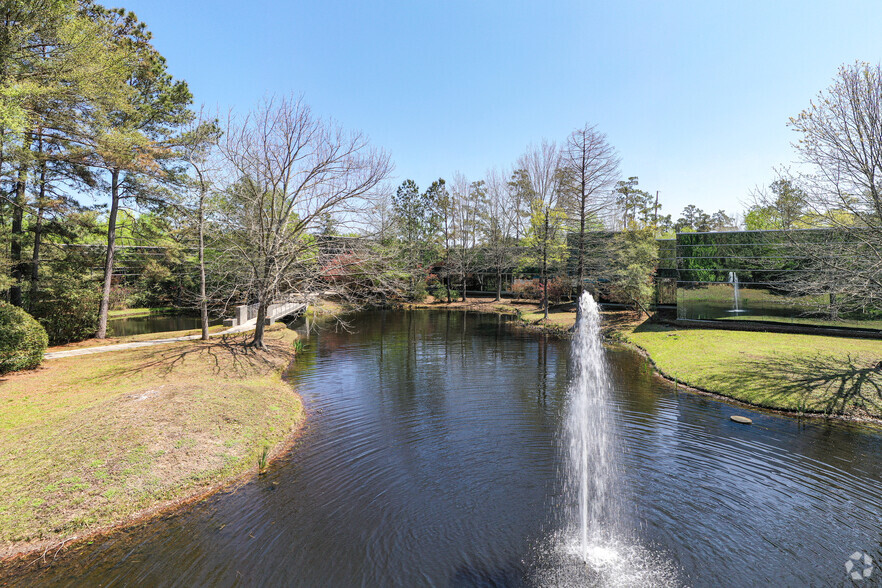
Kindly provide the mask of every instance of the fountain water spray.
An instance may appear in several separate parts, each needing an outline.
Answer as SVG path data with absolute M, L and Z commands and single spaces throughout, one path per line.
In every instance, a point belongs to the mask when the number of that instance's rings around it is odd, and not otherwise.
M 579 299 L 579 314 L 572 344 L 572 364 L 574 369 L 569 410 L 566 421 L 565 439 L 568 445 L 568 461 L 567 490 L 568 520 L 578 533 L 580 555 L 588 562 L 590 545 L 606 545 L 615 536 L 614 527 L 618 517 L 613 494 L 615 487 L 615 472 L 612 439 L 612 422 L 609 407 L 609 378 L 601 338 L 599 309 L 592 296 L 585 291 Z
M 728 282 L 733 285 L 734 299 L 734 308 L 730 312 L 738 313 L 742 312 L 741 308 L 740 299 L 739 283 L 738 278 L 736 272 L 733 271 L 728 273 Z

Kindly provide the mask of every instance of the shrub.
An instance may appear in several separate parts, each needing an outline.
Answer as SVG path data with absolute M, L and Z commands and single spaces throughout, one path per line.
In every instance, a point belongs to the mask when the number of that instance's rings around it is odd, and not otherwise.
M 556 304 L 560 304 L 562 298 L 570 295 L 573 289 L 573 285 L 572 280 L 564 276 L 559 276 L 548 280 L 548 299 Z M 541 285 L 540 287 L 540 297 L 541 295 Z
M 411 300 L 415 302 L 423 302 L 426 298 L 428 294 L 425 282 L 421 281 L 417 281 L 414 285 L 413 291 L 411 294 Z
M 448 291 L 445 285 L 439 284 L 432 289 L 431 294 L 435 299 L 437 301 L 446 301 L 448 295 Z
M 42 288 L 36 299 L 32 301 L 31 312 L 45 329 L 50 343 L 54 345 L 83 340 L 94 335 L 97 328 L 100 293 L 96 283 L 85 278 L 76 271 L 64 271 L 53 275 L 43 281 Z
M 516 296 L 519 301 L 522 298 L 533 299 L 541 297 L 542 287 L 539 279 L 533 279 L 529 280 L 523 279 L 516 279 L 512 285 L 512 291 Z
M 44 353 L 48 345 L 48 338 L 45 330 L 35 319 L 22 309 L 6 303 L 0 302 L 0 373 L 35 368 L 42 362 Z

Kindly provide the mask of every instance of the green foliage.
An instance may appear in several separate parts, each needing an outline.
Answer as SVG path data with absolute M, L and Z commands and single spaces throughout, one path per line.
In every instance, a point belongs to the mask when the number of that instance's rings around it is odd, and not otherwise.
M 40 281 L 40 289 L 36 297 L 31 303 L 31 312 L 46 331 L 50 343 L 54 345 L 77 341 L 93 336 L 97 328 L 98 308 L 100 297 L 98 286 L 93 280 L 89 280 L 80 267 L 69 262 L 61 265 Z
M 35 319 L 22 309 L 0 301 L 0 373 L 35 368 L 42 362 L 45 351 L 48 345 L 48 338 L 45 330 Z
M 439 283 L 431 290 L 431 294 L 435 300 L 439 301 L 443 301 L 447 299 L 448 293 L 447 287 L 443 284 Z
M 621 303 L 633 305 L 636 310 L 646 310 L 651 302 L 654 292 L 654 278 L 658 257 L 658 246 L 652 227 L 638 230 L 626 231 L 617 234 L 615 238 L 611 277 L 609 284 L 609 294 L 612 299 Z
M 772 182 L 769 187 L 773 196 L 762 195 L 762 204 L 758 204 L 751 207 L 745 217 L 745 224 L 748 230 L 761 230 L 801 228 L 807 228 L 812 225 L 804 218 L 807 214 L 807 197 L 804 191 L 788 179 L 783 178 Z
M 524 242 L 526 249 L 520 260 L 520 269 L 527 269 L 541 268 L 543 264 L 547 265 L 548 273 L 554 273 L 560 269 L 566 261 L 567 253 L 567 243 L 565 229 L 567 218 L 565 211 L 559 208 L 546 207 L 541 200 L 537 198 L 531 204 L 531 211 L 530 224 Z
M 409 297 L 412 301 L 417 302 L 424 302 L 428 295 L 427 287 L 425 281 L 421 280 L 417 280 L 413 285 L 411 292 L 409 293 Z
M 420 193 L 418 186 L 413 180 L 408 179 L 400 185 L 392 199 L 393 209 L 396 219 L 401 240 L 408 245 L 427 246 L 434 242 L 439 226 L 439 219 L 436 209 L 438 205 L 437 199 L 441 196 L 444 184 L 443 180 L 434 183 L 431 188 L 424 193 Z
M 616 195 L 616 202 L 623 211 L 623 229 L 636 225 L 645 226 L 652 222 L 655 210 L 653 196 L 647 192 L 638 188 L 638 176 L 631 176 L 627 180 L 617 182 L 615 191 Z
M 264 445 L 258 455 L 257 463 L 258 461 L 258 470 L 261 475 L 265 473 L 267 468 L 269 455 L 269 449 L 270 449 L 268 445 Z

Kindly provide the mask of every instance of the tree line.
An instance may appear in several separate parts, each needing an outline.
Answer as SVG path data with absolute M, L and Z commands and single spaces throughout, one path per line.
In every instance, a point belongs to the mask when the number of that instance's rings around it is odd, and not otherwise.
M 147 305 L 163 302 L 199 308 L 205 320 L 232 304 L 255 303 L 259 320 L 253 343 L 262 346 L 263 320 L 271 303 L 281 297 L 307 298 L 331 291 L 360 305 L 396 297 L 419 297 L 428 287 L 441 298 L 465 297 L 475 276 L 490 276 L 498 298 L 503 287 L 532 289 L 546 308 L 557 293 L 598 287 L 611 298 L 644 307 L 651 294 L 657 239 L 677 232 L 734 230 L 742 225 L 722 209 L 711 214 L 689 204 L 678 218 L 663 213 L 658 195 L 641 187 L 637 176 L 622 177 L 620 156 L 602 132 L 587 123 L 562 140 L 531 145 L 510 167 L 470 179 L 458 174 L 432 182 L 423 192 L 412 180 L 390 189 L 391 159 L 360 133 L 347 130 L 314 114 L 298 96 L 265 99 L 250 111 L 221 117 L 196 108 L 186 82 L 170 76 L 165 59 L 152 45 L 150 30 L 133 13 L 83 0 L 23 0 L 0 4 L 0 290 L 7 302 L 26 309 L 43 324 L 54 343 L 107 333 L 108 310 L 125 296 Z M 845 66 L 823 98 L 790 122 L 803 139 L 796 147 L 804 163 L 797 173 L 784 170 L 768 190 L 758 190 L 743 223 L 749 228 L 835 227 L 861 246 L 848 252 L 863 260 L 854 282 L 839 280 L 839 299 L 847 300 L 842 283 L 876 297 L 879 212 L 879 73 L 878 65 Z M 823 276 L 856 268 L 816 248 L 807 252 Z M 833 291 L 833 278 L 802 287 L 806 291 Z

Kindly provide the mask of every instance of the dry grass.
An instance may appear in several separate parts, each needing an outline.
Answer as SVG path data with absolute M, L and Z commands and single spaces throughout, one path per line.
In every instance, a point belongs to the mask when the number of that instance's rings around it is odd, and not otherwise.
M 264 445 L 279 446 L 303 417 L 299 398 L 279 374 L 292 357 L 291 343 L 295 334 L 280 327 L 268 330 L 268 351 L 257 351 L 241 346 L 244 337 L 211 342 L 191 341 L 125 351 L 52 360 L 37 370 L 11 375 L 0 380 L 0 556 L 19 552 L 24 545 L 57 540 L 122 521 L 160 503 L 197 493 L 256 466 L 258 454 Z

